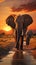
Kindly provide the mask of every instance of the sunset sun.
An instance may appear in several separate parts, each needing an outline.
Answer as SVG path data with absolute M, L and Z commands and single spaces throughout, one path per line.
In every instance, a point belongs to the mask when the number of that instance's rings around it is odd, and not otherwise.
M 8 26 L 4 28 L 3 29 L 3 30 L 8 31 L 12 30 L 10 29 L 12 28 Z

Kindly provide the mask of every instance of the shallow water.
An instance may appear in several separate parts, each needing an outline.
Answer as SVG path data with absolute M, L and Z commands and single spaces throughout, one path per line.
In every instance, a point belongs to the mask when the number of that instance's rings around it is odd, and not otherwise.
M 5 49 L 10 48 L 11 48 L 8 52 L 6 51 L 3 52 L 5 53 L 6 52 L 8 53 L 3 56 L 3 54 L 1 55 L 0 64 L 1 65 L 36 65 L 36 49 L 32 50 L 29 49 L 36 48 L 36 38 L 31 38 L 29 46 L 28 45 L 28 50 L 24 50 L 25 49 L 27 49 L 26 43 L 25 46 L 23 43 L 23 50 L 25 51 L 22 51 L 22 54 L 20 50 L 18 53 L 14 50 L 14 51 L 11 49 L 15 47 L 16 43 L 15 42 L 15 38 L 9 37 L 11 38 L 7 37 L 2 37 L 4 38 L 0 38 L 0 47 L 5 48 L 3 49 L 7 48 Z M 1 52 L 0 51 L 0 53 L 1 53 Z
M 12 51 L 10 52 L 9 53 L 9 54 L 3 58 L 2 59 L 0 63 L 0 65 L 36 65 L 36 60 L 31 53 L 30 51 L 30 53 L 27 51 Z

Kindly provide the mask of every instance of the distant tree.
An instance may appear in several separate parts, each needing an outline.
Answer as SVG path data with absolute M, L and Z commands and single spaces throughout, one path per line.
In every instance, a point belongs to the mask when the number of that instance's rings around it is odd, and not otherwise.
M 6 34 L 4 33 L 2 33 L 1 32 L 0 37 L 2 37 Z

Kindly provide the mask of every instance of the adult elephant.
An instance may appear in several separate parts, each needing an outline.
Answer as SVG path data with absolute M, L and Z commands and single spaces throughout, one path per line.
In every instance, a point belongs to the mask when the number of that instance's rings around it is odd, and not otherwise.
M 27 14 L 23 14 L 25 15 L 19 15 L 16 20 L 17 24 L 18 24 L 17 29 L 17 41 L 16 48 L 19 49 L 19 41 L 22 33 L 23 31 L 23 37 L 21 38 L 23 39 L 27 30 L 27 28 L 31 23 L 32 25 L 33 20 L 31 16 Z M 23 49 L 23 41 L 22 39 L 21 44 L 20 49 Z

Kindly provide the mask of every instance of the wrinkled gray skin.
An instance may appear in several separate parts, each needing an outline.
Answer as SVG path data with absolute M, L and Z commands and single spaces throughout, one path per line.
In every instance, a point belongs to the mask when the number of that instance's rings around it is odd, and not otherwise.
M 23 49 L 23 39 L 26 33 L 27 29 L 27 27 L 31 24 L 32 24 L 33 21 L 31 16 L 27 14 L 23 14 L 25 15 L 19 15 L 16 20 L 17 24 L 18 24 L 17 33 L 17 41 L 16 48 L 19 49 L 19 42 L 22 32 L 23 29 L 23 34 L 21 44 L 20 49 Z

